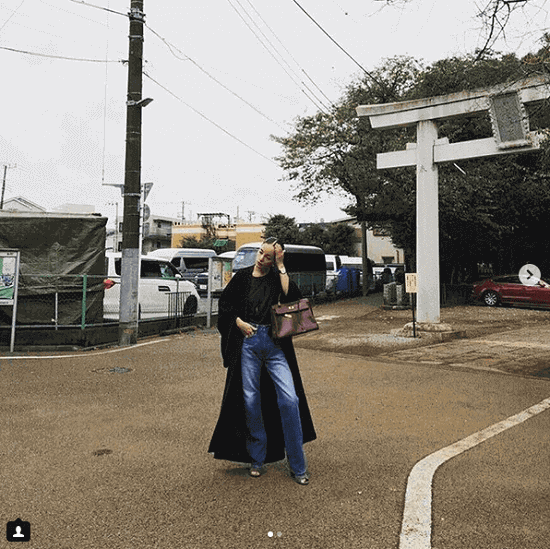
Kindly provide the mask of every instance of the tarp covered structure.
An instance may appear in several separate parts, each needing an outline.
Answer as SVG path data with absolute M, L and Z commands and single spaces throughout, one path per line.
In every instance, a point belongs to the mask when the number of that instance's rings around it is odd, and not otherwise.
M 83 303 L 85 298 L 85 324 L 103 322 L 103 278 L 105 271 L 106 218 L 95 214 L 80 214 L 9 212 L 0 212 L 0 249 L 12 249 L 20 251 L 19 295 L 17 313 L 17 324 L 73 325 L 82 323 Z M 11 323 L 12 307 L 0 307 L 0 324 Z M 84 279 L 87 291 L 83 292 Z

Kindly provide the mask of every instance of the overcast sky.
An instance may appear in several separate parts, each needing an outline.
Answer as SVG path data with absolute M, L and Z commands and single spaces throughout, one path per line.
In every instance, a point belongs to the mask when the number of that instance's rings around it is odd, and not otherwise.
M 143 96 L 155 99 L 143 112 L 142 182 L 154 182 L 147 202 L 154 214 L 192 219 L 201 212 L 220 212 L 257 221 L 272 214 L 284 213 L 304 222 L 343 218 L 340 208 L 350 202 L 346 197 L 328 198 L 316 208 L 307 208 L 293 200 L 291 185 L 273 159 L 280 151 L 269 135 L 285 135 L 297 116 L 314 114 L 320 107 L 306 95 L 303 81 L 325 102 L 340 98 L 346 85 L 362 70 L 320 30 L 293 0 L 209 0 L 198 2 L 145 0 L 144 72 Z M 128 57 L 128 18 L 92 5 L 127 14 L 131 0 L 91 0 L 89 4 L 74 0 L 0 0 L 0 49 L 1 66 L 0 178 L 5 164 L 16 166 L 8 168 L 5 198 L 23 196 L 51 210 L 64 203 L 89 204 L 113 220 L 117 201 L 122 215 L 121 191 L 107 185 L 124 183 L 127 66 L 120 62 Z M 300 0 L 299 4 L 367 71 L 379 66 L 384 58 L 406 54 L 428 63 L 456 54 L 465 54 L 482 45 L 484 36 L 476 11 L 490 0 L 413 0 L 393 6 L 374 0 Z M 534 51 L 549 21 L 544 0 L 532 0 L 516 13 L 505 40 L 497 44 L 498 51 Z M 79 61 L 42 56 L 75 57 Z

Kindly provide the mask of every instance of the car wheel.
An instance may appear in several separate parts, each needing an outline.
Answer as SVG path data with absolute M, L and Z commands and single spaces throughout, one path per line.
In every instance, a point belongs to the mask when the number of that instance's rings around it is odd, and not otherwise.
M 184 305 L 183 314 L 185 316 L 190 316 L 196 314 L 196 313 L 198 309 L 198 303 L 197 298 L 193 295 L 191 295 L 186 301 Z
M 483 300 L 486 305 L 489 306 L 493 307 L 499 304 L 499 297 L 497 293 L 493 291 L 487 291 L 483 296 Z

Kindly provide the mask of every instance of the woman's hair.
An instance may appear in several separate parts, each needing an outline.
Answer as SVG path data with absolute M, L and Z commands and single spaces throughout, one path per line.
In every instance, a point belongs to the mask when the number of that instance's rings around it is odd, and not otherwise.
M 279 238 L 274 237 L 270 236 L 272 237 L 267 237 L 264 241 L 264 243 L 271 245 L 275 245 L 277 243 L 280 245 L 283 250 L 284 250 L 284 246 L 283 242 L 278 239 Z

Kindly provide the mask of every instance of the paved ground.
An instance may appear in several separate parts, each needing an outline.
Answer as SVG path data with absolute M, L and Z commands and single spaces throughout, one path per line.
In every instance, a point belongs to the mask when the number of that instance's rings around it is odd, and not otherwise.
M 32 540 L 23 547 L 46 549 L 113 548 L 344 548 L 398 548 L 409 473 L 420 460 L 550 397 L 550 384 L 545 373 L 550 327 L 548 312 L 474 307 L 442 310 L 443 321 L 465 328 L 469 338 L 436 345 L 397 338 L 392 333 L 410 320 L 410 311 L 381 311 L 376 296 L 315 307 L 322 330 L 296 339 L 298 357 L 319 439 L 306 446 L 313 482 L 306 488 L 291 482 L 283 463 L 272 465 L 261 479 L 249 479 L 243 466 L 214 460 L 205 452 L 218 414 L 225 376 L 219 353 L 219 337 L 215 330 L 204 330 L 141 342 L 136 347 L 47 356 L 0 357 L 0 480 L 2 487 L 0 514 L 4 523 L 19 517 L 32 523 Z M 548 546 L 550 519 L 548 466 L 550 414 L 547 410 L 443 463 L 433 478 L 433 508 L 428 515 L 433 548 L 537 549 Z M 0 547 L 12 547 L 3 536 Z
M 416 339 L 400 335 L 404 326 L 412 321 L 411 310 L 385 310 L 381 307 L 383 302 L 381 294 L 316 306 L 315 313 L 320 322 L 321 330 L 302 339 L 296 338 L 296 345 L 301 347 L 366 357 L 377 357 L 377 359 L 429 365 L 439 367 L 484 370 L 511 374 L 550 378 L 550 311 L 509 307 L 490 308 L 477 305 L 441 308 L 441 321 L 451 326 L 457 333 L 456 338 L 442 344 L 437 339 L 425 334 Z

